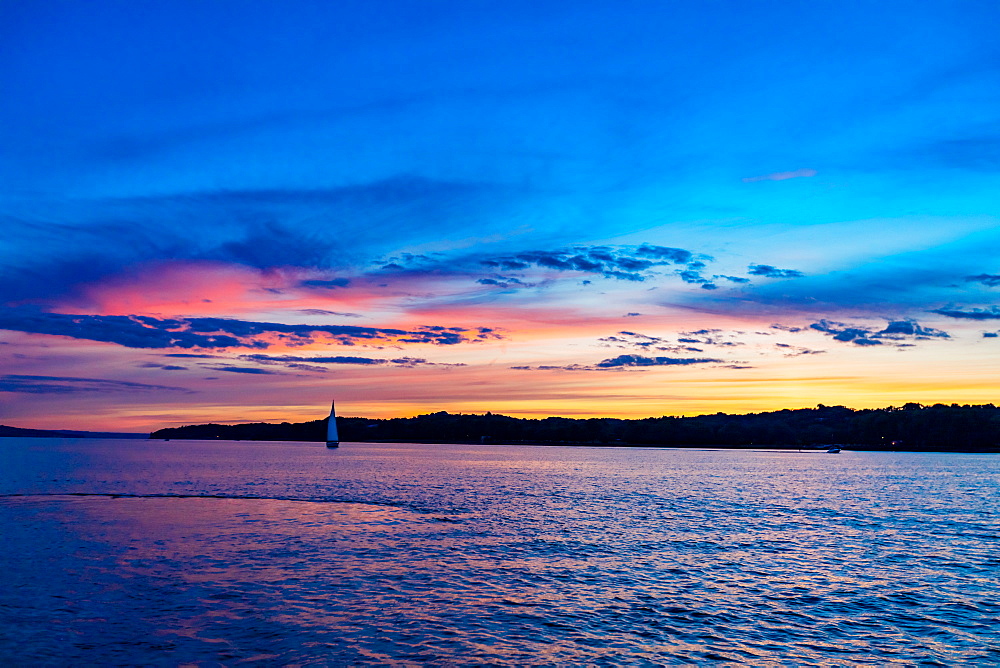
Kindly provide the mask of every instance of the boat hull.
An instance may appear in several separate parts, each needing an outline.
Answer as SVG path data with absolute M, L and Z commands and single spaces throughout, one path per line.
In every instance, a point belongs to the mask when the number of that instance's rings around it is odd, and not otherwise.
M 326 443 L 326 447 L 329 448 L 338 448 L 339 446 L 339 441 L 327 441 Z

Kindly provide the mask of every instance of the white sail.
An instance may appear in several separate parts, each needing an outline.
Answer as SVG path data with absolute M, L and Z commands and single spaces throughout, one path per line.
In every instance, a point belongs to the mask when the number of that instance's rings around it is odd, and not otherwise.
M 336 420 L 335 407 L 335 403 L 331 401 L 331 409 L 328 421 L 327 438 L 327 447 L 336 447 L 339 443 L 339 439 Z

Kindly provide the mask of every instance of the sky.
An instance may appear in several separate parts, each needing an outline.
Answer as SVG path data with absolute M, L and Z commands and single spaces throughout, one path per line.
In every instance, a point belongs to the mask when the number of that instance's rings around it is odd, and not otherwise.
M 393 417 L 440 411 L 543 417 L 635 417 L 757 412 L 827 404 L 860 408 L 919 403 L 996 402 L 1000 352 L 1000 6 L 995 2 L 546 1 L 187 2 L 14 0 L 0 6 L 0 423 L 24 427 L 138 431 L 203 422 L 300 421 L 323 418 L 332 398 L 342 416 Z

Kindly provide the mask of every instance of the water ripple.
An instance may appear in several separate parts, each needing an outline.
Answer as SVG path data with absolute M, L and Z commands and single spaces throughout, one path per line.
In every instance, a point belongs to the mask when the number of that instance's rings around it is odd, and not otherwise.
M 303 444 L 186 444 L 58 443 L 45 450 L 37 442 L 0 448 L 0 519 L 6 531 L 0 554 L 5 570 L 0 605 L 0 663 L 18 665 L 110 664 L 403 665 L 678 665 L 713 663 L 763 665 L 994 665 L 1000 662 L 997 638 L 1000 468 L 990 456 L 845 453 L 840 457 L 734 452 L 345 444 L 336 454 Z

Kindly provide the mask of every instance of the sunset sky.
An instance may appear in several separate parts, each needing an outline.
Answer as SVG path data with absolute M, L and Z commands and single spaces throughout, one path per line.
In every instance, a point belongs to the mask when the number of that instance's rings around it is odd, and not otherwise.
M 199 422 L 298 421 L 321 418 L 334 397 L 343 416 L 391 417 L 438 411 L 624 417 L 760 411 L 840 403 L 857 409 L 905 403 L 997 403 L 1000 372 L 1000 4 L 993 2 L 543 2 L 140 2 L 0 2 L 0 216 L 0 423 L 23 427 L 139 431 Z

